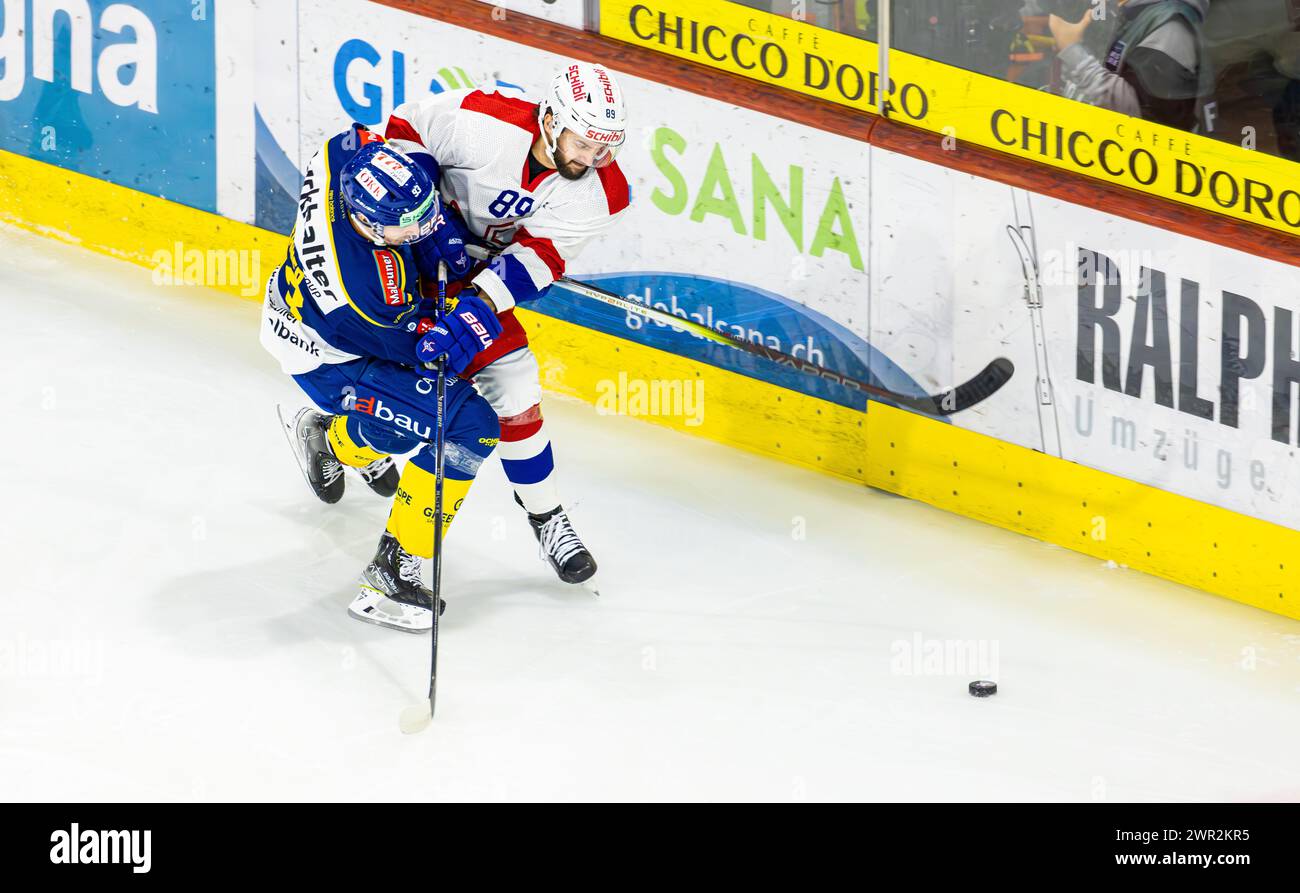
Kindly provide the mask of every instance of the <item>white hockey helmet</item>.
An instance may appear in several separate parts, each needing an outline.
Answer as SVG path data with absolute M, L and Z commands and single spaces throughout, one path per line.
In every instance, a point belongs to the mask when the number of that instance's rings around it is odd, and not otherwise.
M 603 146 L 604 150 L 596 155 L 594 166 L 603 167 L 611 163 L 626 138 L 626 109 L 621 88 L 611 73 L 602 66 L 568 59 L 557 71 L 538 109 L 538 119 L 546 152 L 552 163 L 561 132 L 567 129 L 586 142 Z M 553 136 L 547 137 L 544 120 L 547 111 L 553 115 Z

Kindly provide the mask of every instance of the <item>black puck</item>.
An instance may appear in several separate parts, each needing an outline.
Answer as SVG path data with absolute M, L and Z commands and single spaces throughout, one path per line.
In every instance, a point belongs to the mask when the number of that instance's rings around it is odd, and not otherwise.
M 996 683 L 991 681 L 974 681 L 969 684 L 968 688 L 970 695 L 981 698 L 991 696 L 997 693 L 998 688 Z

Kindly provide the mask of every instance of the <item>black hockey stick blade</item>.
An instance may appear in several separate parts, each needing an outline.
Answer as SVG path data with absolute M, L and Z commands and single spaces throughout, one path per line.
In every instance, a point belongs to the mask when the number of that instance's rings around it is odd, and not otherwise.
M 900 406 L 930 415 L 945 416 L 968 409 L 996 393 L 1013 377 L 1015 368 L 1011 360 L 1003 356 L 993 360 L 975 377 L 953 389 L 938 394 L 919 397 L 891 394 L 890 398 Z
M 935 395 L 909 396 L 838 373 L 806 360 L 754 342 L 706 326 L 692 319 L 683 319 L 654 307 L 636 302 L 603 289 L 564 277 L 557 282 L 563 289 L 698 335 L 711 341 L 762 357 L 770 361 L 862 392 L 871 397 L 889 401 L 919 412 L 936 416 L 945 416 L 968 409 L 991 396 L 1010 380 L 1015 370 L 1013 363 L 1005 357 L 993 360 L 975 377 L 951 390 Z
M 815 363 L 707 326 L 690 318 L 685 318 L 614 293 L 606 289 L 567 277 L 562 277 L 555 282 L 563 291 L 594 300 L 704 338 L 806 373 L 925 414 L 945 416 L 968 409 L 991 396 L 1010 380 L 1016 368 L 1008 358 L 996 358 L 973 379 L 951 390 L 935 395 L 909 396 L 827 369 Z M 491 258 L 490 252 L 478 246 L 468 246 L 471 256 L 481 259 Z

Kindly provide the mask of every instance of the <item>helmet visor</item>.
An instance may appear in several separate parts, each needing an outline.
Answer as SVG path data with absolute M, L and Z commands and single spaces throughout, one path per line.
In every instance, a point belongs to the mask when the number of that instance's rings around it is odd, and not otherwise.
M 565 127 L 560 133 L 558 145 L 567 159 L 589 167 L 602 168 L 612 164 L 624 140 L 623 132 L 587 130 L 578 131 Z
M 430 215 L 424 221 L 394 225 L 380 225 L 359 212 L 352 214 L 354 221 L 376 241 L 390 246 L 407 245 L 420 241 L 433 233 L 438 215 Z
M 360 226 L 372 235 L 375 241 L 394 246 L 414 243 L 432 234 L 437 226 L 441 213 L 441 209 L 436 192 L 432 192 L 418 207 L 407 213 L 402 214 L 397 224 L 382 225 L 359 212 L 354 212 L 352 216 Z
M 418 225 L 412 224 L 404 226 L 387 226 L 383 227 L 382 237 L 388 245 L 401 245 L 414 243 L 424 237 Z

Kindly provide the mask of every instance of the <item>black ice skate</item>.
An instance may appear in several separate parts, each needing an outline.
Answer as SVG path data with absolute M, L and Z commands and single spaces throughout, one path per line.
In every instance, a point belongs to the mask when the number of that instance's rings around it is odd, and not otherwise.
M 576 533 L 562 505 L 543 515 L 528 513 L 528 519 L 538 540 L 540 556 L 550 564 L 562 581 L 573 584 L 584 583 L 594 575 L 597 569 L 595 560 Z M 522 508 L 524 504 L 516 492 L 515 500 Z
M 331 449 L 326 434 L 326 429 L 332 417 L 308 407 L 301 408 L 291 419 L 287 418 L 283 407 L 277 405 L 277 411 L 284 431 L 294 455 L 307 482 L 319 499 L 328 504 L 337 503 L 343 496 L 345 485 L 342 466 Z
M 380 541 L 376 554 L 361 576 L 359 594 L 349 607 L 349 614 L 357 619 L 394 629 L 415 633 L 427 632 L 431 629 L 433 594 L 421 582 L 423 559 L 404 550 L 393 535 L 385 532 Z M 440 599 L 439 613 L 445 612 L 446 602 Z
M 374 493 L 386 498 L 391 498 L 396 492 L 400 478 L 400 474 L 391 456 L 385 456 L 357 470 L 361 477 Z

